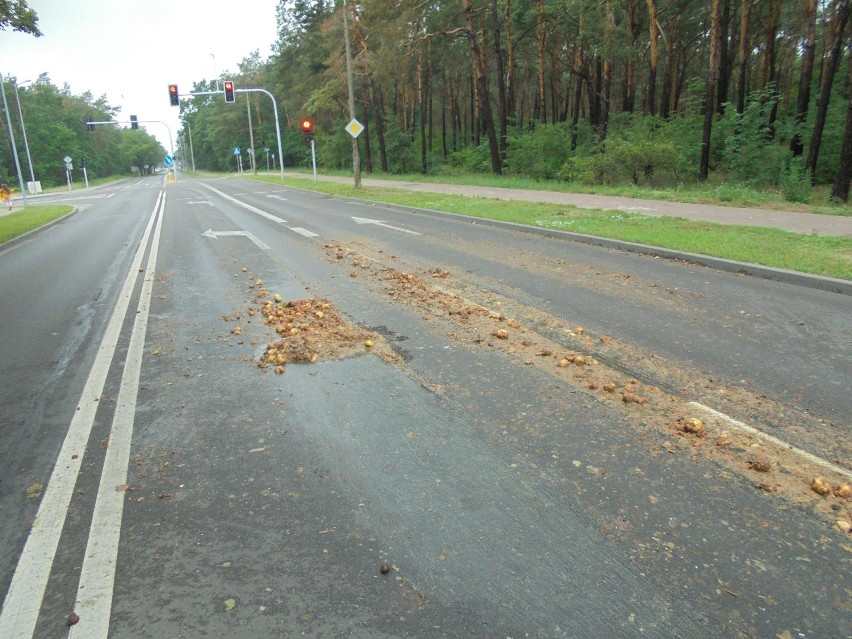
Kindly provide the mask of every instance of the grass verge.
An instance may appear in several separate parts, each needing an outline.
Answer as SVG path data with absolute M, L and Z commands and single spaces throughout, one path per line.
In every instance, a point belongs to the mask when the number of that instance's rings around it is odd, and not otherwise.
M 428 193 L 418 193 L 387 188 L 364 187 L 358 191 L 349 185 L 296 178 L 286 178 L 284 184 L 334 195 L 379 201 L 414 208 L 437 210 L 558 230 L 568 231 L 633 242 L 664 248 L 848 280 L 852 279 L 852 238 L 798 234 L 774 229 L 744 226 L 731 226 L 672 217 L 646 216 L 621 212 L 577 208 L 569 206 Z M 259 180 L 282 183 L 278 177 L 257 176 Z
M 27 207 L 0 217 L 0 245 L 8 241 L 55 220 L 71 212 L 73 207 L 65 205 L 37 205 Z
M 830 185 L 812 188 L 809 204 L 786 201 L 780 189 L 761 189 L 729 182 L 722 176 L 717 176 L 704 183 L 683 184 L 666 187 L 636 186 L 632 184 L 616 185 L 591 185 L 553 180 L 536 180 L 529 178 L 508 176 L 435 174 L 431 175 L 416 174 L 404 175 L 381 174 L 377 175 L 364 175 L 365 178 L 374 177 L 390 181 L 456 184 L 615 196 L 688 203 L 733 206 L 814 213 L 852 217 L 852 204 L 843 204 L 830 201 Z M 351 177 L 351 172 L 323 169 L 324 174 Z

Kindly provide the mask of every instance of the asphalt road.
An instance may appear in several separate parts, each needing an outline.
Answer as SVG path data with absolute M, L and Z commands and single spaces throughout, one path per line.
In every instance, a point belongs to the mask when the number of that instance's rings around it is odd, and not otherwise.
M 452 219 L 235 179 L 181 180 L 171 185 L 151 177 L 91 192 L 75 215 L 0 252 L 0 542 L 10 551 L 0 556 L 0 637 L 67 636 L 69 614 L 79 614 L 71 637 L 776 637 L 852 637 L 850 539 L 834 525 L 849 503 L 799 487 L 814 454 L 832 483 L 849 478 L 852 371 L 850 297 Z M 256 310 L 261 286 L 285 300 L 323 299 L 353 325 L 375 333 L 376 349 L 287 366 L 282 374 L 256 366 L 266 344 L 278 336 Z M 708 436 L 700 440 L 676 430 L 693 401 L 727 415 L 723 433 L 707 411 Z M 728 446 L 739 424 L 748 424 L 795 447 L 776 447 L 753 435 Z M 760 476 L 750 466 L 757 454 L 772 459 L 772 471 Z M 568 352 L 595 359 L 587 366 L 556 364 Z M 634 386 L 642 402 L 622 401 L 621 385 Z M 613 398 L 600 388 L 604 379 L 620 382 Z

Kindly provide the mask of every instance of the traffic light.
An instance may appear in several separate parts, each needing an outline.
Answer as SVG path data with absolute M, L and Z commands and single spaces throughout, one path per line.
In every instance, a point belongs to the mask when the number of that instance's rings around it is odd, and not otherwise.
M 235 102 L 235 95 L 234 93 L 235 89 L 233 81 L 225 81 L 223 86 L 224 86 L 225 103 L 231 103 Z
M 305 141 L 309 143 L 313 140 L 313 123 L 310 119 L 304 118 L 301 123 L 302 129 L 305 135 Z
M 130 115 L 130 121 L 132 130 L 133 129 L 138 129 L 138 123 L 137 116 L 135 115 Z
M 91 116 L 87 116 L 85 120 L 85 127 L 87 132 L 90 132 L 95 130 L 95 126 L 93 122 L 93 118 Z
M 168 84 L 169 91 L 170 105 L 173 106 L 179 106 L 179 97 L 178 86 L 175 84 Z

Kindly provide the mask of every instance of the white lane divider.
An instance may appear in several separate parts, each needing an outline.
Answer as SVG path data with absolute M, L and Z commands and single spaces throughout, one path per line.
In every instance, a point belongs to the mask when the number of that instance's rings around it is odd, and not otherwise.
M 161 211 L 155 229 L 125 363 L 92 519 L 92 523 L 82 566 L 75 607 L 75 611 L 80 618 L 79 623 L 70 628 L 68 638 L 106 639 L 108 635 L 125 492 L 117 488 L 126 484 L 137 399 L 160 238 L 166 201 L 163 197 Z
M 318 234 L 308 230 L 301 227 L 289 227 L 290 230 L 295 232 L 305 237 L 310 238 L 319 236 Z
M 280 218 L 258 208 L 241 201 L 207 184 L 202 183 L 202 185 L 224 198 L 239 206 L 257 214 L 276 223 L 285 224 L 286 220 Z
M 381 220 L 377 220 L 352 216 L 352 220 L 358 225 L 369 224 L 417 236 L 421 236 L 421 233 L 407 229 L 390 225 Z
M 209 185 L 205 184 L 202 185 L 228 200 L 248 210 L 260 215 L 277 223 L 285 224 L 286 220 L 275 216 L 258 208 L 236 199 Z M 301 227 L 286 227 L 298 234 L 308 238 L 319 237 L 318 234 Z M 281 198 L 274 195 L 267 196 L 286 201 L 286 198 Z M 222 234 L 220 231 L 216 233 Z
M 730 425 L 770 442 L 779 447 L 790 450 L 811 462 L 822 467 L 850 478 L 852 478 L 852 472 L 804 450 L 735 419 L 727 415 L 696 401 L 691 401 L 689 404 L 714 416 L 724 421 Z
M 0 636 L 4 639 L 32 639 L 49 576 L 76 482 L 78 477 L 109 369 L 115 354 L 120 334 L 147 245 L 164 198 L 161 192 L 128 272 L 80 398 L 22 553 L 19 559 L 0 613 Z

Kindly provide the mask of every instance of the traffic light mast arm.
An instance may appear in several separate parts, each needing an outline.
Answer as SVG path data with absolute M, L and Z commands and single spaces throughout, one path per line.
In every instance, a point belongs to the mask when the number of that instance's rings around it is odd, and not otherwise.
M 284 178 L 284 158 L 283 154 L 278 110 L 275 98 L 271 93 L 264 89 L 258 88 L 251 88 L 249 89 L 235 89 L 235 93 L 243 93 L 258 92 L 266 94 L 272 101 L 273 106 L 278 148 L 280 171 L 282 179 Z

